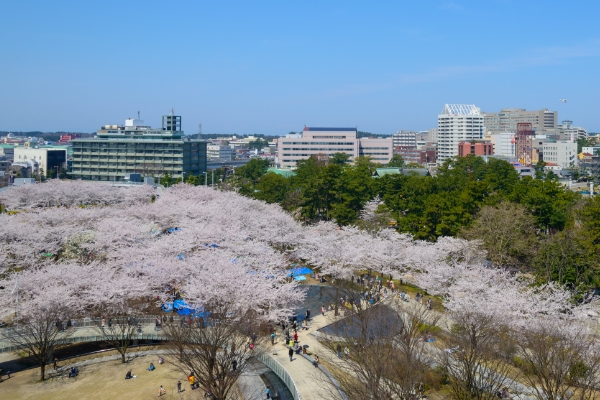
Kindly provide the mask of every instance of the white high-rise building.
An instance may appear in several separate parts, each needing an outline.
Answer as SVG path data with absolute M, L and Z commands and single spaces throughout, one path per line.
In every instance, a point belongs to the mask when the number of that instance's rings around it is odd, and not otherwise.
M 437 163 L 442 164 L 446 159 L 458 156 L 458 143 L 466 141 L 479 140 L 483 139 L 483 132 L 484 118 L 479 108 L 474 105 L 454 104 L 446 104 L 442 112 L 438 116 Z

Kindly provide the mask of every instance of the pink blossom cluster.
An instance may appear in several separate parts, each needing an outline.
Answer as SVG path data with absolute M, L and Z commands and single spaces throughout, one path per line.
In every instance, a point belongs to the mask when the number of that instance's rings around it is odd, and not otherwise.
M 335 277 L 345 277 L 367 269 L 413 282 L 431 294 L 442 296 L 449 311 L 474 310 L 522 326 L 541 318 L 573 318 L 587 315 L 586 309 L 572 305 L 569 292 L 556 286 L 534 287 L 527 281 L 484 266 L 485 257 L 477 242 L 442 237 L 435 243 L 414 240 L 411 236 L 388 229 L 371 232 L 353 227 L 341 227 L 331 222 L 324 222 L 314 225 L 302 225 L 277 206 L 246 198 L 234 193 L 187 185 L 177 185 L 157 195 L 155 203 L 148 200 L 148 192 L 122 192 L 122 188 L 77 182 L 53 182 L 35 185 L 29 203 L 23 199 L 17 201 L 29 211 L 13 215 L 0 214 L 0 274 L 6 277 L 0 283 L 0 304 L 6 315 L 13 310 L 12 290 L 18 276 L 23 309 L 53 299 L 81 313 L 94 307 L 123 307 L 130 298 L 149 297 L 167 302 L 166 287 L 178 287 L 189 303 L 199 305 L 228 301 L 240 310 L 258 310 L 267 318 L 275 318 L 291 311 L 304 296 L 300 287 L 286 278 L 290 264 L 299 260 Z M 92 207 L 53 207 L 66 204 L 65 199 L 84 199 L 91 191 L 96 196 Z M 10 191 L 3 193 L 5 204 L 17 204 L 16 200 L 5 200 Z M 45 196 L 63 199 L 44 203 Z
M 25 210 L 34 208 L 57 207 L 70 207 L 90 205 L 111 205 L 144 201 L 149 201 L 153 189 L 147 185 L 139 185 L 127 187 L 110 187 L 106 183 L 62 180 L 54 180 L 44 184 L 24 185 L 12 188 L 0 194 L 0 203 L 5 205 L 9 210 Z

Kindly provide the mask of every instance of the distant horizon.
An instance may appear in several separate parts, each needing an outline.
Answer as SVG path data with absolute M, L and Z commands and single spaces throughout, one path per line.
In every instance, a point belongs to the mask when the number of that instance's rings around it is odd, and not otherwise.
M 545 109 L 558 111 L 558 121 L 569 120 L 593 133 L 600 131 L 598 118 L 600 82 L 600 34 L 589 27 L 595 26 L 600 7 L 597 2 L 580 2 L 577 6 L 556 0 L 523 2 L 515 0 L 441 0 L 433 2 L 318 2 L 286 3 L 232 1 L 227 3 L 181 2 L 167 6 L 154 1 L 53 2 L 35 0 L 5 3 L 0 21 L 0 43 L 4 60 L 0 74 L 0 121 L 6 131 L 48 131 L 93 132 L 105 124 L 119 124 L 141 111 L 141 118 L 152 126 L 160 126 L 160 119 L 173 107 L 183 119 L 183 131 L 194 134 L 201 123 L 204 131 L 244 135 L 259 133 L 276 137 L 305 126 L 350 126 L 379 135 L 392 134 L 401 129 L 417 131 L 436 127 L 438 114 L 446 103 L 473 104 L 489 113 L 504 108 Z

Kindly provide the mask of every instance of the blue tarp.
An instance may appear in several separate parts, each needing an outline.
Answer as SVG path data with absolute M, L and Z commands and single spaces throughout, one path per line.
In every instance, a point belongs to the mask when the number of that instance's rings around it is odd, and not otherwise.
M 167 231 L 168 234 L 181 231 L 181 229 L 176 227 L 172 228 L 169 228 Z
M 195 309 L 193 308 L 182 299 L 178 299 L 171 303 L 164 303 L 161 307 L 164 312 L 169 312 L 176 311 L 178 315 L 182 316 L 191 314 L 193 317 L 206 318 L 211 314 L 202 307 Z
M 306 279 L 306 277 L 304 276 L 296 276 L 293 278 L 297 281 L 305 281 Z
M 298 267 L 300 268 L 295 268 L 290 271 L 287 276 L 292 276 L 292 274 L 295 276 L 310 274 L 314 273 L 313 272 L 310 268 L 304 267 Z

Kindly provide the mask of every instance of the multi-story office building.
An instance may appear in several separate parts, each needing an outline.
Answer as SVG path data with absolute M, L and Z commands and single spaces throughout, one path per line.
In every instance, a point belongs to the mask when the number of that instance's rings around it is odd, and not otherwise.
M 577 127 L 572 125 L 573 121 L 568 120 L 564 120 L 558 127 L 561 132 L 561 136 L 566 140 L 576 141 L 578 139 L 586 139 L 589 137 L 588 133 L 586 129 L 581 127 Z
M 32 174 L 41 174 L 45 175 L 52 170 L 56 172 L 61 171 L 66 167 L 67 159 L 67 150 L 59 148 L 33 148 L 27 145 L 23 147 L 16 147 L 14 150 L 14 164 L 33 164 L 29 162 L 34 160 L 33 165 L 35 165 L 32 170 Z
M 206 172 L 206 141 L 190 140 L 184 137 L 184 133 L 181 129 L 181 116 L 169 115 L 163 116 L 161 128 L 152 128 L 144 125 L 140 119 L 128 119 L 124 126 L 116 125 L 105 125 L 99 130 L 94 138 L 78 139 L 72 141 L 73 147 L 73 161 L 71 174 L 75 178 L 87 180 L 96 180 L 119 181 L 125 180 L 125 175 L 133 173 L 139 173 L 144 176 L 157 177 L 167 174 L 177 178 L 189 174 L 200 175 Z
M 478 140 L 482 139 L 484 118 L 479 108 L 474 105 L 452 104 L 446 104 L 441 114 L 438 115 L 437 161 L 438 164 L 442 164 L 446 160 L 458 156 L 458 146 L 459 142 Z
M 549 143 L 543 143 L 543 162 L 552 163 L 556 164 L 563 169 L 567 169 L 578 164 L 577 149 L 577 143 L 565 141 L 559 141 L 561 142 Z
M 408 130 L 398 130 L 397 133 L 392 135 L 393 145 L 395 147 L 400 147 L 407 148 L 409 147 L 416 148 L 416 140 L 417 132 Z
M 557 128 L 558 113 L 555 111 L 550 111 L 546 108 L 540 110 L 528 111 L 526 109 L 512 108 L 507 108 L 497 112 L 483 112 L 485 131 L 494 134 L 494 133 L 511 132 L 513 133 L 517 131 L 517 123 L 532 123 L 532 127 L 539 135 L 548 130 L 552 130 Z
M 375 162 L 384 164 L 390 161 L 393 154 L 391 137 L 386 139 L 365 138 L 357 139 L 357 128 L 337 128 L 305 127 L 301 135 L 293 134 L 278 139 L 277 143 L 278 149 L 278 162 L 283 167 L 294 167 L 297 161 L 309 158 L 314 155 L 323 155 L 331 157 L 336 153 L 347 153 L 351 159 L 361 156 L 368 156 Z
M 231 161 L 232 157 L 232 149 L 230 146 L 222 145 L 215 145 L 207 144 L 207 159 L 212 160 Z

